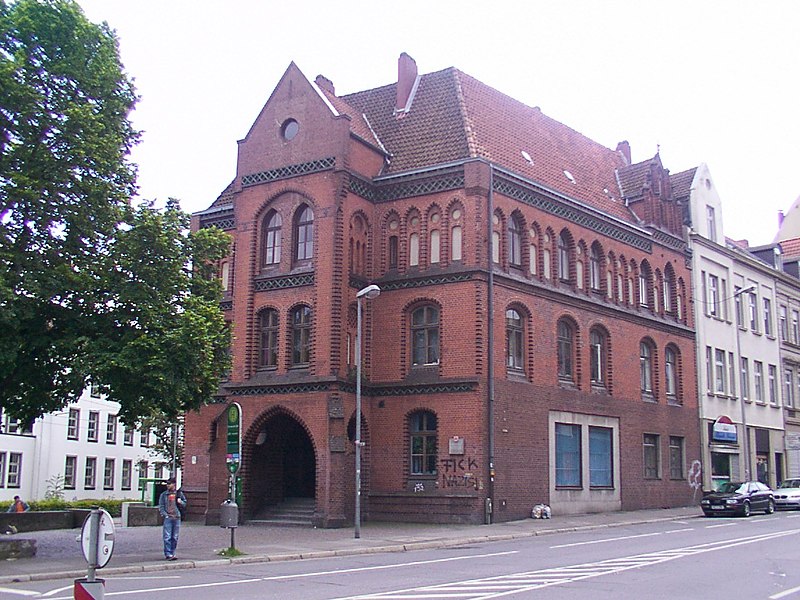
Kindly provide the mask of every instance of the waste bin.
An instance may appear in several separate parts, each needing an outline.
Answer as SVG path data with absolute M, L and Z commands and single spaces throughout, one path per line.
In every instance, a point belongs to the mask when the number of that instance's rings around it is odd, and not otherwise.
M 220 507 L 220 528 L 234 528 L 238 527 L 238 504 L 229 500 L 225 500 Z

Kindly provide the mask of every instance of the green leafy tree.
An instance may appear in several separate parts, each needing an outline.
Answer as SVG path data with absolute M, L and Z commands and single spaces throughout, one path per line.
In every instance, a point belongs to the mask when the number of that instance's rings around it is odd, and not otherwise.
M 75 400 L 90 380 L 122 404 L 122 421 L 133 422 L 157 408 L 168 418 L 209 399 L 226 364 L 227 335 L 218 305 L 220 290 L 213 276 L 215 261 L 227 251 L 228 237 L 216 229 L 187 234 L 188 217 L 173 199 L 160 211 L 151 204 L 131 207 L 136 171 L 128 156 L 139 137 L 128 119 L 137 99 L 133 84 L 122 69 L 115 33 L 105 24 L 91 24 L 76 3 L 70 0 L 0 0 L 0 407 L 26 421 Z

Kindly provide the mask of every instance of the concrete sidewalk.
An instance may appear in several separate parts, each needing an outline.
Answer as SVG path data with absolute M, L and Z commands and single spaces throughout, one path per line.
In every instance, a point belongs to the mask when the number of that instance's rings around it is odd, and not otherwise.
M 113 554 L 107 566 L 97 572 L 98 578 L 123 573 L 195 568 L 230 564 L 304 559 L 367 553 L 396 552 L 430 548 L 444 548 L 470 543 L 507 540 L 538 535 L 673 520 L 692 519 L 703 515 L 698 506 L 680 508 L 557 516 L 547 520 L 530 519 L 489 525 L 438 525 L 374 522 L 362 524 L 360 539 L 355 539 L 353 528 L 329 529 L 243 525 L 235 530 L 235 548 L 247 554 L 231 559 L 220 557 L 217 552 L 230 546 L 231 539 L 230 530 L 188 522 L 182 524 L 176 562 L 164 561 L 160 527 L 117 527 Z M 36 539 L 38 551 L 34 558 L 0 561 L 0 584 L 36 580 L 85 577 L 87 567 L 78 540 L 80 529 L 33 532 L 16 537 Z

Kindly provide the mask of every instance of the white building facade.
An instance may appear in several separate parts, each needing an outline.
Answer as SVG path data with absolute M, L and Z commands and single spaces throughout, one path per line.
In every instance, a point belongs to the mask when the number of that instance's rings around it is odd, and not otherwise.
M 704 489 L 714 489 L 723 481 L 755 479 L 773 487 L 781 480 L 785 464 L 781 361 L 778 326 L 776 319 L 777 296 L 774 270 L 724 237 L 722 221 L 722 205 L 706 165 L 701 165 L 692 171 L 676 175 L 689 181 L 689 239 L 692 255 L 693 299 L 696 317 L 698 390 Z
M 0 499 L 4 503 L 19 494 L 24 500 L 40 500 L 60 488 L 66 500 L 110 498 L 121 499 L 140 499 L 142 495 L 139 485 L 144 478 L 162 478 L 170 475 L 169 460 L 155 454 L 150 446 L 154 439 L 153 432 L 126 427 L 120 423 L 117 417 L 120 405 L 86 389 L 77 403 L 70 404 L 60 411 L 47 414 L 27 427 L 6 415 L 0 415 Z

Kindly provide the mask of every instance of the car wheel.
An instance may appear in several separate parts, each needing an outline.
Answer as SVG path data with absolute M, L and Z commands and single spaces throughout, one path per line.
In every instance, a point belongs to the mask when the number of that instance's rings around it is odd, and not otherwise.
M 743 506 L 742 511 L 742 516 L 747 517 L 751 516 L 751 506 L 749 501 L 746 501 Z
M 774 500 L 770 499 L 768 502 L 767 507 L 765 510 L 765 514 L 770 515 L 768 514 L 773 514 L 775 511 L 775 507 Z

